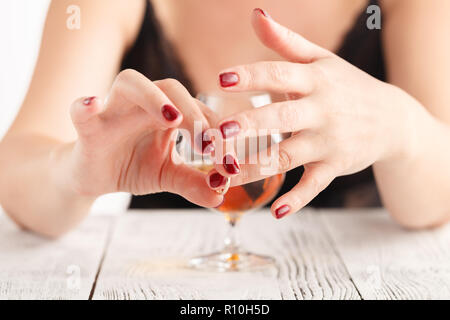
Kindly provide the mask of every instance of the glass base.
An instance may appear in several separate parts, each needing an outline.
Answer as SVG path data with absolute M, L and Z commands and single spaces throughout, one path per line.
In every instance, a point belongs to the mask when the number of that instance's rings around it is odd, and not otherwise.
M 275 260 L 268 256 L 260 255 L 248 252 L 231 253 L 227 252 L 216 252 L 206 255 L 193 258 L 189 261 L 189 267 L 196 269 L 208 271 L 248 271 L 264 269 L 275 266 Z

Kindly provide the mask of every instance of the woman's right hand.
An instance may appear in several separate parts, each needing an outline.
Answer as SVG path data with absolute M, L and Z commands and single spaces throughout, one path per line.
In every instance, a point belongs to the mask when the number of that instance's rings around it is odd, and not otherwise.
M 81 98 L 75 101 L 71 108 L 71 117 L 78 134 L 78 140 L 69 148 L 69 172 L 65 173 L 66 177 L 65 181 L 77 194 L 95 197 L 107 193 L 123 191 L 138 195 L 167 191 L 179 194 L 188 200 L 202 206 L 213 207 L 221 203 L 224 197 L 209 188 L 205 181 L 205 174 L 173 159 L 172 151 L 175 145 L 177 128 L 183 128 L 193 132 L 194 121 L 202 121 L 204 127 L 208 127 L 208 122 L 195 100 L 178 81 L 171 79 L 152 82 L 143 75 L 133 70 L 124 70 L 116 77 L 106 102 L 102 103 L 99 98 Z

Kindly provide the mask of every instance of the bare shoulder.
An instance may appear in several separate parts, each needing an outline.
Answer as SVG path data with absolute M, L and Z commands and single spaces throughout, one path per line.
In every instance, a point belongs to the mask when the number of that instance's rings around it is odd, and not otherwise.
M 119 69 L 124 52 L 135 40 L 141 25 L 145 9 L 146 0 L 53 0 L 49 8 L 42 38 L 39 55 L 29 89 L 17 117 L 7 134 L 31 132 L 57 138 L 62 141 L 73 141 L 76 137 L 67 109 L 74 100 L 83 96 L 104 96 L 108 91 L 113 80 Z
M 425 1 L 421 0 L 380 0 L 379 3 L 387 17 L 394 13 L 399 14 L 402 12 L 405 15 L 411 13 L 422 13 L 433 12 L 444 11 L 450 8 L 450 1 L 446 0 L 429 0 Z M 448 11 L 443 13 L 448 15 L 450 13 Z
M 47 24 L 52 24 L 57 23 L 61 26 L 76 22 L 80 25 L 73 26 L 78 28 L 82 31 L 89 32 L 101 25 L 105 27 L 100 29 L 108 29 L 112 32 L 123 31 L 124 40 L 128 42 L 133 42 L 134 38 L 139 30 L 144 12 L 146 0 L 116 0 L 112 1 L 108 0 L 75 0 L 52 0 L 47 18 Z
M 448 57 L 450 53 L 450 44 L 448 40 L 450 36 L 450 0 L 381 0 L 380 3 L 383 7 L 383 23 L 382 27 L 388 77 L 389 82 L 403 89 L 412 95 L 424 105 L 436 116 L 450 124 L 450 113 L 447 107 L 450 96 L 448 89 L 450 82 L 450 76 L 441 70 L 450 70 L 450 61 Z

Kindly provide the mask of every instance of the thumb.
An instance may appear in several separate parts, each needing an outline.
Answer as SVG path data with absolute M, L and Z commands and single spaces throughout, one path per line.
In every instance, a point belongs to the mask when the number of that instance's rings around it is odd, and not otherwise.
M 283 57 L 292 62 L 305 63 L 310 63 L 322 58 L 328 57 L 332 55 L 332 53 L 309 41 L 293 31 L 281 25 L 271 18 L 267 12 L 258 8 L 253 10 L 252 19 L 252 25 L 258 37 L 265 46 L 275 51 Z
M 168 159 L 161 172 L 160 181 L 160 186 L 162 190 L 181 195 L 183 197 L 189 201 L 204 207 L 216 207 L 223 202 L 223 196 L 210 188 L 206 182 L 206 174 L 182 162 L 181 159 L 172 159 L 172 157 L 177 157 L 177 153 L 172 151 L 172 155 L 169 155 L 170 159 Z
M 99 123 L 98 114 L 102 112 L 104 105 L 100 98 L 94 97 L 88 97 L 80 98 L 74 101 L 70 108 L 70 113 L 72 121 L 80 137 L 88 136 L 96 132 L 99 128 Z

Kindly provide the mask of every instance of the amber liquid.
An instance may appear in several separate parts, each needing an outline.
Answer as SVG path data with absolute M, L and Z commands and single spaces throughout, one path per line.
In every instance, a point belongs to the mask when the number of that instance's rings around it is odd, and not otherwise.
M 239 219 L 240 215 L 246 212 L 262 207 L 273 199 L 280 189 L 284 181 L 285 175 L 283 174 L 278 174 L 261 180 L 238 186 L 230 187 L 225 195 L 223 204 L 215 209 L 225 214 L 228 221 L 233 222 Z M 208 172 L 212 169 L 212 165 L 202 165 L 197 168 L 204 172 Z
M 263 206 L 273 199 L 278 192 L 284 180 L 284 174 L 280 174 L 269 177 L 262 180 L 243 185 L 232 187 L 228 190 L 224 197 L 224 202 L 217 210 L 227 213 L 242 213 Z

